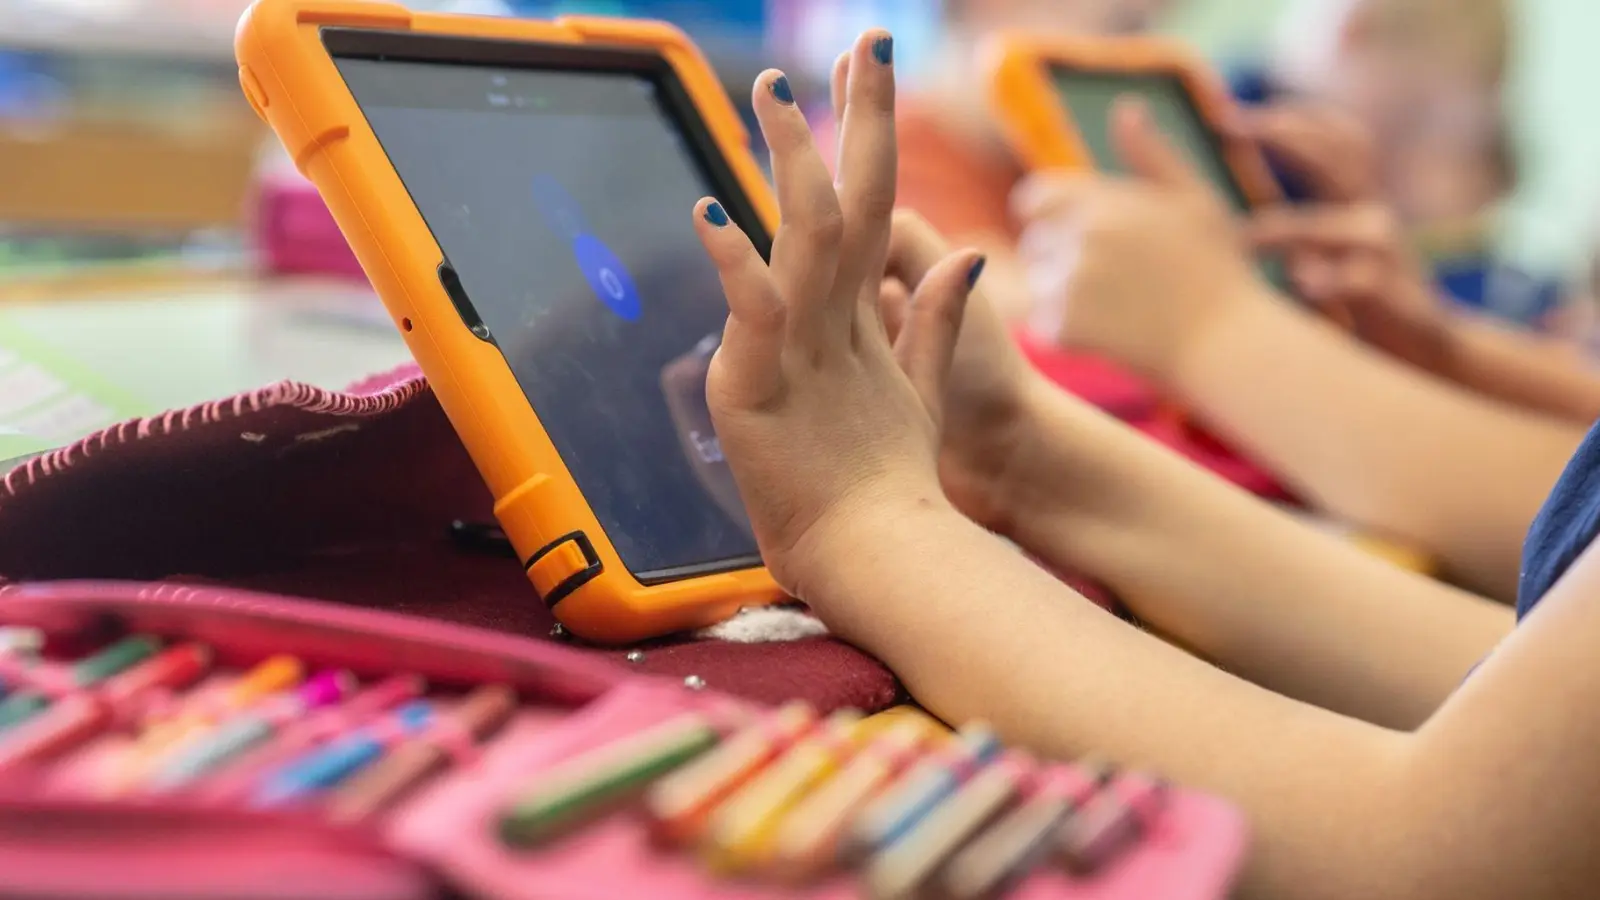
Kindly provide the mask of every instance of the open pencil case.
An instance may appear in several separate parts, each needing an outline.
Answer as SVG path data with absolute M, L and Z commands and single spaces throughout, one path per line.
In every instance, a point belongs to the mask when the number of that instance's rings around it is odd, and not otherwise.
M 1219 801 L 1135 775 L 1034 761 L 966 728 L 956 737 L 915 716 L 855 717 L 789 704 L 775 710 L 678 678 L 641 675 L 564 646 L 396 614 L 210 587 L 65 582 L 0 588 L 0 897 L 154 900 L 403 900 L 438 897 L 550 900 L 924 896 L 946 880 L 1016 857 L 1008 897 L 1216 899 L 1225 896 L 1245 848 L 1240 815 Z M 812 878 L 767 875 L 807 802 L 824 805 L 869 760 L 880 777 L 858 797 L 883 806 L 943 771 L 948 792 L 852 867 L 834 870 L 835 853 L 808 856 Z M 659 796 L 696 797 L 706 816 L 675 819 L 676 846 L 660 842 Z M 742 866 L 717 862 L 714 835 L 765 834 Z M 727 767 L 751 746 L 767 747 L 762 766 Z M 1071 846 L 1088 861 L 1092 871 L 1055 863 Z M 945 847 L 931 869 L 910 851 Z M 595 780 L 623 763 L 633 781 Z M 766 810 L 756 833 L 740 829 L 752 810 Z M 1037 818 L 1046 799 L 1063 806 L 1046 822 Z M 859 803 L 849 821 L 859 826 L 873 811 Z M 1020 841 L 1031 809 L 1037 841 Z M 901 883 L 921 886 L 909 894 L 882 888 Z M 898 736 L 899 757 L 879 752 Z

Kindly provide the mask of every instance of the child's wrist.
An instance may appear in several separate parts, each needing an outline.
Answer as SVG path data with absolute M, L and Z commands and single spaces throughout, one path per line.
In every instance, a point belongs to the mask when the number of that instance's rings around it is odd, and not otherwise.
M 826 599 L 840 593 L 839 582 L 861 566 L 868 565 L 883 546 L 932 521 L 961 516 L 944 496 L 936 480 L 928 479 L 926 484 L 910 481 L 867 485 L 843 499 L 813 524 L 785 555 L 780 579 L 798 598 L 814 606 L 826 608 Z

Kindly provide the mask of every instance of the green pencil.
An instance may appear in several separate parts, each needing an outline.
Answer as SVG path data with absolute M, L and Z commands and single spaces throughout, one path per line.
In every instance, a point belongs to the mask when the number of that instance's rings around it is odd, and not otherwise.
M 74 664 L 69 678 L 74 687 L 83 688 L 95 685 L 139 663 L 155 654 L 161 647 L 159 639 L 147 636 L 133 636 L 120 641 Z M 48 697 L 35 690 L 23 690 L 12 694 L 0 701 L 0 732 L 24 722 L 41 712 L 49 703 Z
M 536 784 L 520 796 L 500 819 L 499 832 L 503 844 L 525 846 L 540 842 L 644 786 L 716 745 L 720 734 L 703 715 L 689 714 L 651 729 L 610 743 L 541 774 Z

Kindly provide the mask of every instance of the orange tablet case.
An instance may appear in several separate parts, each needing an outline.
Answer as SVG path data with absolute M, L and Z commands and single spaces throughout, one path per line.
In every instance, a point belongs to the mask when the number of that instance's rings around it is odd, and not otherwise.
M 1185 88 L 1200 115 L 1218 133 L 1231 172 L 1251 204 L 1266 205 L 1282 200 L 1281 191 L 1258 147 L 1249 141 L 1229 140 L 1220 125 L 1232 114 L 1234 103 L 1226 87 L 1210 67 L 1180 42 L 1149 37 L 1047 37 L 1010 33 L 989 40 L 984 53 L 990 76 L 991 102 L 1011 146 L 1026 166 L 1034 170 L 1058 168 L 1080 169 L 1096 167 L 1077 126 L 1052 81 L 1050 69 L 1057 64 L 1088 71 L 1175 76 Z
M 765 568 L 749 568 L 646 585 L 623 564 L 497 348 L 473 335 L 442 286 L 438 271 L 444 256 L 320 39 L 325 28 L 359 29 L 659 54 L 676 75 L 757 214 L 770 231 L 777 223 L 777 207 L 748 147 L 748 134 L 708 63 L 683 33 L 664 23 L 587 18 L 535 21 L 412 12 L 393 3 L 346 0 L 257 0 L 241 20 L 235 41 L 241 85 L 252 106 L 277 134 L 302 173 L 314 183 L 388 310 L 495 498 L 496 513 L 538 593 L 576 635 L 602 642 L 624 642 L 714 623 L 744 607 L 783 599 Z

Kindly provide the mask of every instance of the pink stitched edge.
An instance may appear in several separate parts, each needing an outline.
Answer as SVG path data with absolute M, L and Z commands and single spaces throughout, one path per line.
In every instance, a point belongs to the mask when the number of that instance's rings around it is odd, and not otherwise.
M 299 382 L 283 381 L 243 394 L 145 418 L 128 420 L 90 435 L 77 442 L 34 458 L 6 473 L 0 481 L 0 501 L 18 496 L 21 491 L 53 476 L 57 476 L 80 460 L 110 447 L 186 430 L 196 426 L 216 424 L 251 413 L 282 406 L 300 409 L 310 413 L 338 416 L 371 417 L 393 411 L 423 393 L 427 388 L 426 382 L 418 378 L 392 384 L 378 392 L 359 395 L 336 392 Z

